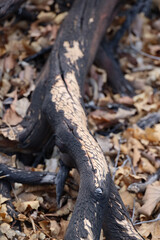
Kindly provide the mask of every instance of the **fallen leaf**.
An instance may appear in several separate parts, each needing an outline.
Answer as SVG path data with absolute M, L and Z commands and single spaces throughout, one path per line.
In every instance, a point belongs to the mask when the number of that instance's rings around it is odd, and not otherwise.
M 149 162 L 149 160 L 143 157 L 141 157 L 141 160 L 139 166 L 139 170 L 142 172 L 146 172 L 152 174 L 156 172 L 156 168 Z
M 10 109 L 7 109 L 3 117 L 2 121 L 8 125 L 16 125 L 22 121 L 22 117 L 18 116 L 18 115 L 12 108 L 8 108 Z
M 7 198 L 2 196 L 4 195 L 0 194 L 0 205 L 4 203 L 10 199 Z
M 98 135 L 97 133 L 96 138 L 96 139 L 98 143 L 102 149 L 103 153 L 105 154 L 109 153 L 111 149 L 113 146 L 113 145 L 109 138 L 101 135 Z
M 158 182 L 153 183 L 155 184 L 149 185 L 148 185 L 144 196 L 143 198 L 144 204 L 139 210 L 139 212 L 149 216 L 151 215 L 158 202 L 160 201 L 160 183 Z
M 11 87 L 11 85 L 8 79 L 2 78 L 1 83 L 0 94 L 0 98 L 3 99 L 6 95 L 10 89 Z
M 29 100 L 26 98 L 24 97 L 20 99 L 21 100 L 16 101 L 14 105 L 15 111 L 17 114 L 23 118 L 25 117 L 27 110 L 30 104 Z
M 136 195 L 132 194 L 125 190 L 126 191 L 119 191 L 121 197 L 123 202 L 128 209 L 129 206 L 129 209 L 133 209 L 134 202 L 135 196 Z
M 57 212 L 52 215 L 54 216 L 62 216 L 67 215 L 71 212 L 72 212 L 74 208 L 74 204 L 72 200 L 70 199 L 69 198 L 67 204 L 63 206 L 63 207 L 58 210 L 57 211 Z
M 132 98 L 128 96 L 122 96 L 124 97 L 120 97 L 117 101 L 118 103 L 131 106 L 135 103 L 134 102 Z
M 14 205 L 17 211 L 20 212 L 25 212 L 25 210 L 29 207 L 32 209 L 36 209 L 37 210 L 39 206 L 39 201 L 28 201 L 22 202 L 21 200 L 17 200 L 19 201 L 14 202 Z
M 14 59 L 13 55 L 10 55 L 5 58 L 4 67 L 6 72 L 8 72 L 14 68 L 16 63 L 15 59 Z
M 52 22 L 56 15 L 54 12 L 47 12 L 41 11 L 38 15 L 37 17 L 39 21 L 38 20 L 39 24 L 41 22 Z
M 43 221 L 39 221 L 38 223 L 42 229 L 46 232 L 50 231 L 49 230 L 49 226 L 50 222 L 49 220 L 41 220 Z
M 61 226 L 60 232 L 58 236 L 58 239 L 64 239 L 65 234 L 68 226 L 69 222 L 68 220 L 64 220 L 63 217 L 60 222 L 60 226 Z
M 0 221 L 2 221 L 8 223 L 12 222 L 13 220 L 13 218 L 9 215 L 7 211 L 7 207 L 6 204 L 2 204 L 1 206 L 0 204 Z
M 133 167 L 136 167 L 138 162 L 139 162 L 141 155 L 141 154 L 139 150 L 136 146 L 133 146 Z
M 5 223 L 2 223 L 0 226 L 0 232 L 1 232 L 6 235 L 7 238 L 8 236 L 8 239 L 13 239 L 16 234 L 14 230 L 11 229 L 9 224 Z
M 55 23 L 58 25 L 61 24 L 61 23 L 65 18 L 68 14 L 68 12 L 64 12 L 59 14 L 55 17 L 54 22 Z
M 158 220 L 157 222 L 149 223 L 143 223 L 138 229 L 138 230 L 142 236 L 148 239 L 147 237 L 151 234 L 152 236 L 152 238 L 150 239 L 155 240 L 159 240 L 160 238 L 160 223 Z
M 60 232 L 60 227 L 58 223 L 56 222 L 58 221 L 52 220 L 50 222 L 50 229 L 52 237 L 57 237 L 57 236 Z

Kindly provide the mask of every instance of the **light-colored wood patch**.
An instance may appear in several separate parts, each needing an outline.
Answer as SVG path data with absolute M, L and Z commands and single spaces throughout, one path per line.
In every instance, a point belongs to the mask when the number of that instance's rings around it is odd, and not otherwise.
M 83 108 L 80 101 L 81 95 L 80 91 L 75 75 L 74 71 L 71 71 L 64 76 L 65 84 L 63 80 L 60 75 L 57 74 L 56 81 L 51 90 L 52 97 L 52 101 L 54 102 L 57 112 L 62 110 L 64 113 L 64 117 L 74 126 L 79 137 L 78 141 L 81 143 L 81 148 L 83 149 L 88 160 L 88 164 L 93 171 L 94 181 L 95 187 L 102 187 L 102 182 L 106 180 L 106 175 L 109 171 L 108 172 L 108 167 L 104 156 L 102 151 L 98 144 L 89 132 L 87 126 L 87 119 Z M 78 60 L 78 56 L 74 57 L 74 61 Z M 66 87 L 67 84 L 67 89 Z
M 65 41 L 63 45 L 64 46 L 66 50 L 65 57 L 70 60 L 70 61 L 72 64 L 76 64 L 77 60 L 83 57 L 84 55 L 81 50 L 79 46 L 79 42 L 77 41 L 73 41 L 73 46 L 71 46 L 69 42 Z
M 84 221 L 84 228 L 88 233 L 87 238 L 79 238 L 82 240 L 93 240 L 94 238 L 92 230 L 92 226 L 89 220 L 85 218 Z
M 117 220 L 119 219 L 116 220 L 118 224 L 122 226 L 124 228 L 125 228 L 126 233 L 127 233 L 130 238 L 132 237 L 136 237 L 137 239 L 138 240 L 142 240 L 142 239 L 138 233 L 136 231 L 133 226 L 125 216 L 125 219 L 121 221 Z

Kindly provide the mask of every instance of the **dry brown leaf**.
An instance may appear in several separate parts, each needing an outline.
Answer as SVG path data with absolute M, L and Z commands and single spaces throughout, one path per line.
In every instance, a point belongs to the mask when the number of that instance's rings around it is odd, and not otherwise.
M 5 164 L 9 166 L 14 167 L 16 166 L 15 162 L 16 158 L 16 155 L 9 156 L 9 155 L 2 153 L 0 153 L 0 163 Z M 1 131 L 0 133 L 1 135 Z
M 111 142 L 110 138 L 100 135 L 97 134 L 96 137 L 96 139 L 102 149 L 103 153 L 106 154 L 110 152 L 110 151 L 113 146 L 112 142 Z
M 117 171 L 116 170 L 115 179 L 115 184 L 118 185 L 122 182 L 126 185 L 126 188 L 132 183 L 141 181 L 142 179 L 145 180 L 147 179 L 142 175 L 138 176 L 140 175 L 135 175 L 131 174 L 131 168 L 126 166 L 123 167 L 119 167 Z
M 2 221 L 8 223 L 12 222 L 13 220 L 13 218 L 9 215 L 7 211 L 7 207 L 6 204 L 2 204 L 1 206 L 0 204 L 0 221 Z
M 2 196 L 4 195 L 0 194 L 0 205 L 4 203 L 10 199 L 7 198 Z
M 39 221 L 38 223 L 42 229 L 46 232 L 50 231 L 49 230 L 49 226 L 50 222 L 49 220 L 41 220 L 43 221 Z
M 41 11 L 37 17 L 39 21 L 38 20 L 39 24 L 41 22 L 52 22 L 54 19 L 56 15 L 54 12 L 47 12 Z
M 141 154 L 139 150 L 136 146 L 133 146 L 133 167 L 136 167 L 138 162 L 139 162 L 141 155 Z
M 67 215 L 71 212 L 72 212 L 74 208 L 74 204 L 72 200 L 70 199 L 69 198 L 67 204 L 63 206 L 63 207 L 56 211 L 57 212 L 52 215 L 56 216 L 62 216 Z
M 4 236 L 0 236 L 0 240 L 8 240 L 8 238 L 3 235 Z
M 10 55 L 5 58 L 4 67 L 6 72 L 8 72 L 14 68 L 16 63 L 15 59 L 14 59 L 13 55 Z
M 125 130 L 123 134 L 124 138 L 130 139 L 128 138 L 132 137 L 138 140 L 145 139 L 146 139 L 145 132 L 144 130 L 139 128 L 136 126 L 132 128 L 128 128 L 126 131 Z
M 57 236 L 60 232 L 60 227 L 58 223 L 56 222 L 58 221 L 52 220 L 50 222 L 50 228 L 49 226 L 51 233 L 52 237 L 57 237 Z
M 155 128 L 146 128 L 145 132 L 147 140 L 150 140 L 148 141 L 158 143 L 160 140 L 160 132 L 158 128 L 157 129 Z
M 23 214 L 18 214 L 18 220 L 22 222 L 23 222 L 27 220 L 27 217 Z
M 24 192 L 20 194 L 19 193 L 18 198 L 22 201 L 33 201 L 37 200 L 37 196 L 32 193 L 28 193 Z
M 148 159 L 141 157 L 141 160 L 139 166 L 139 173 L 141 170 L 142 174 L 144 172 L 152 174 L 156 172 L 156 168 L 150 163 Z
M 22 117 L 18 116 L 19 115 L 15 112 L 16 111 L 11 108 L 10 108 L 8 109 L 7 109 L 4 115 L 2 120 L 4 120 L 2 121 L 8 125 L 16 125 L 22 121 Z
M 16 234 L 14 230 L 11 229 L 9 224 L 5 223 L 2 223 L 0 226 L 0 232 L 1 232 L 6 235 L 7 238 L 9 239 L 13 239 L 14 238 Z
M 61 24 L 61 23 L 65 18 L 68 14 L 68 12 L 64 12 L 59 14 L 55 17 L 54 21 L 57 25 Z
M 104 121 L 108 122 L 116 120 L 115 119 L 115 114 L 112 114 L 102 110 L 96 110 L 90 113 L 90 117 L 93 118 L 96 122 L 97 123 L 102 123 Z
M 134 103 L 133 99 L 131 97 L 127 96 L 122 96 L 124 97 L 120 97 L 117 101 L 118 103 L 127 105 L 132 106 Z
M 8 79 L 2 78 L 1 83 L 0 94 L 0 98 L 3 99 L 6 95 L 10 89 L 11 87 L 11 85 Z
M 117 119 L 124 119 L 134 115 L 136 112 L 136 110 L 135 109 L 129 110 L 127 110 L 120 108 L 119 107 L 118 111 L 115 116 Z
M 39 201 L 30 201 L 22 202 L 21 200 L 17 200 L 19 201 L 14 202 L 14 205 L 17 211 L 20 212 L 25 212 L 25 211 L 28 207 L 32 209 L 36 209 L 37 210 L 39 206 Z
M 160 200 L 160 183 L 158 182 L 153 183 L 155 184 L 149 185 L 148 185 L 144 196 L 143 198 L 144 204 L 139 210 L 139 212 L 149 216 L 151 216 L 152 213 L 157 204 Z
M 18 87 L 20 90 L 21 95 L 25 93 L 26 93 L 27 89 L 33 87 L 30 85 L 33 85 L 33 80 L 35 76 L 35 69 L 29 65 L 27 64 L 24 65 L 24 70 L 23 70 L 19 72 L 17 77 L 16 78 L 12 78 L 11 82 L 13 86 Z M 37 43 L 38 45 L 40 44 L 38 43 Z
M 146 238 L 151 234 L 152 234 L 152 240 L 159 240 L 160 238 L 160 223 L 158 220 L 157 222 L 149 223 L 143 223 L 138 229 L 138 230 L 142 236 Z
M 27 110 L 30 104 L 29 100 L 28 99 L 24 97 L 24 98 L 19 99 L 21 100 L 16 101 L 16 103 L 14 105 L 16 113 L 23 118 L 25 117 Z
M 136 195 L 132 194 L 125 190 L 126 191 L 119 191 L 121 197 L 123 202 L 128 209 L 129 206 L 129 209 L 133 209 L 134 202 L 135 196 Z
M 1 134 L 6 138 L 7 138 L 12 141 L 15 140 L 15 141 L 18 140 L 18 133 L 22 132 L 23 131 L 23 127 L 19 125 L 15 126 L 17 127 L 13 127 L 1 128 L 0 130 L 0 134 Z
M 64 237 L 66 232 L 67 226 L 68 228 L 69 221 L 68 220 L 64 220 L 63 217 L 60 222 L 60 226 L 61 226 L 60 232 L 58 236 L 58 239 L 64 239 Z

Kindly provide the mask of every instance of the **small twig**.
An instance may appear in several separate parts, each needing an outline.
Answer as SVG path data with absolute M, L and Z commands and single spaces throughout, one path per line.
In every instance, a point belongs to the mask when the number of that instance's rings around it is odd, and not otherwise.
M 137 67 L 132 69 L 132 72 L 139 72 L 150 71 L 154 69 L 154 66 L 146 65 L 148 66 Z
M 133 224 L 135 227 L 135 225 L 139 225 L 145 223 L 151 223 L 155 222 L 160 221 L 160 214 L 158 214 L 157 218 L 152 220 L 145 221 L 139 222 Z
M 120 166 L 123 167 L 127 164 L 128 160 L 129 159 L 125 159 L 122 165 Z
M 131 220 L 133 224 L 135 212 L 135 202 L 136 202 L 134 198 L 133 206 L 133 210 Z
M 0 176 L 0 179 L 2 179 L 10 176 L 8 175 L 2 175 L 4 176 Z
M 160 61 L 160 57 L 151 55 L 140 50 L 136 49 L 136 48 L 132 43 L 130 46 L 131 49 L 140 54 L 146 57 L 151 58 L 151 59 Z
M 28 62 L 29 62 L 36 59 L 37 58 L 38 58 L 44 55 L 45 54 L 50 52 L 53 46 L 49 46 L 47 47 L 42 49 L 38 52 L 30 56 L 23 59 L 23 61 Z
M 136 175 L 136 173 L 133 166 L 132 161 L 129 155 L 126 155 L 128 160 L 130 164 L 133 175 Z
M 158 171 L 149 177 L 147 181 L 144 183 L 133 183 L 128 186 L 128 191 L 136 193 L 140 192 L 144 192 L 147 186 L 147 185 L 151 184 L 159 179 L 160 179 L 160 169 L 158 169 Z
M 148 114 L 144 117 L 140 119 L 137 123 L 138 127 L 143 128 L 141 129 L 145 129 L 147 127 L 151 127 L 155 125 L 156 123 L 160 122 L 160 112 L 152 112 L 154 113 L 150 113 Z
M 16 182 L 26 184 L 30 184 L 34 185 L 39 184 L 55 184 L 56 174 L 51 172 L 39 172 L 27 171 L 10 167 L 4 164 L 0 164 L 0 170 L 1 168 L 0 175 L 1 176 L 5 176 L 5 180 L 6 179 L 11 182 Z
M 33 231 L 35 234 L 36 232 L 36 227 L 33 219 L 30 215 L 29 218 L 29 219 L 32 225 Z

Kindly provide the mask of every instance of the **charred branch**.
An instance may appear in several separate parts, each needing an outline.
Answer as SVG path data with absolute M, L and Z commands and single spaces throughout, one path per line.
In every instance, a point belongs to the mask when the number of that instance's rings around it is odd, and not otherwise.
M 147 180 L 146 182 L 142 183 L 132 183 L 132 184 L 128 186 L 128 191 L 136 193 L 140 192 L 144 192 L 145 191 L 147 186 L 150 184 L 151 184 L 160 179 L 160 169 L 158 169 L 158 171 L 150 176 Z
M 37 185 L 40 184 L 55 184 L 56 174 L 51 172 L 44 172 L 46 171 L 40 172 L 28 171 L 15 168 L 11 167 L 8 166 L 4 164 L 0 164 L 0 177 L 8 181 L 9 182 L 15 182 L 25 184 Z

